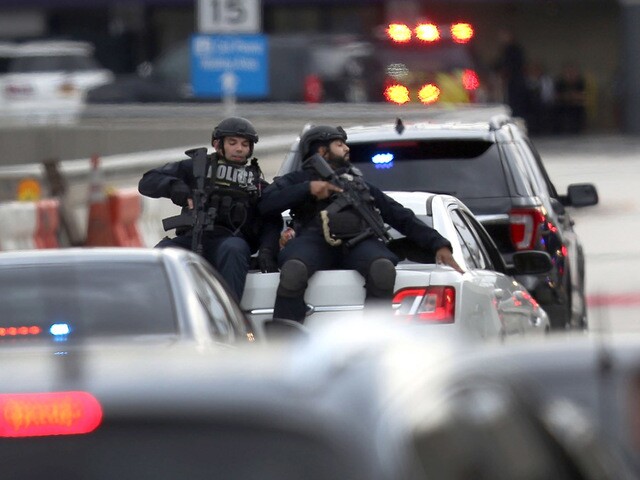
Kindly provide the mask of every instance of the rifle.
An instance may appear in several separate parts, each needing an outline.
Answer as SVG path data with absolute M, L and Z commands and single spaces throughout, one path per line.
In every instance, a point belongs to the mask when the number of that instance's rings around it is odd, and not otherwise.
M 375 212 L 373 208 L 368 208 L 362 195 L 358 190 L 355 183 L 343 178 L 337 174 L 321 155 L 316 153 L 304 162 L 309 165 L 319 174 L 321 178 L 341 188 L 342 192 L 336 194 L 336 202 L 340 202 L 344 206 L 349 206 L 353 208 L 367 225 L 367 228 L 361 233 L 345 242 L 346 247 L 351 247 L 363 240 L 374 235 L 386 244 L 392 239 L 388 232 L 389 227 L 385 225 L 380 215 Z
M 193 204 L 193 210 L 163 219 L 162 222 L 165 231 L 177 228 L 188 227 L 192 229 L 192 251 L 198 254 L 203 254 L 202 237 L 204 232 L 213 230 L 218 208 L 217 202 L 213 202 L 218 198 L 210 196 L 215 186 L 211 184 L 207 186 L 207 169 L 208 165 L 207 152 L 207 148 L 203 147 L 189 150 L 185 152 L 189 157 L 193 159 L 193 173 L 196 180 L 196 188 L 192 190 Z

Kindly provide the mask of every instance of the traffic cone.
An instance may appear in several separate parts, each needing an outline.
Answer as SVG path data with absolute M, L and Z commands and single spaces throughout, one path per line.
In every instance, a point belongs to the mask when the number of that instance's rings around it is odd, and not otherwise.
M 99 156 L 94 154 L 91 158 L 91 169 L 89 181 L 89 187 L 87 233 L 85 244 L 86 247 L 104 246 L 115 246 L 115 241 L 111 226 L 109 206 L 103 178 L 103 173 L 100 167 L 100 160 Z

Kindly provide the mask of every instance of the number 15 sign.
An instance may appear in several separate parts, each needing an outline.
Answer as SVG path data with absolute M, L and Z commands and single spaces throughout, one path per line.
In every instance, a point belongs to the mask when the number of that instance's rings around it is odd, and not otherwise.
M 261 30 L 261 0 L 198 0 L 198 10 L 197 14 L 198 18 L 198 29 L 200 33 L 227 33 L 231 34 L 240 33 L 259 33 Z

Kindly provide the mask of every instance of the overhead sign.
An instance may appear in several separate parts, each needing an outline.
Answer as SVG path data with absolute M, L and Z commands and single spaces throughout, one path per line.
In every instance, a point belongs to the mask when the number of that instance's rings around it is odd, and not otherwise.
M 259 33 L 261 30 L 261 4 L 260 0 L 198 0 L 197 7 L 198 32 L 203 33 Z
M 223 98 L 227 97 L 248 98 L 262 98 L 267 96 L 269 92 L 268 75 L 268 44 L 267 37 L 263 35 L 194 35 L 191 40 L 191 71 L 193 91 L 196 97 L 204 97 Z

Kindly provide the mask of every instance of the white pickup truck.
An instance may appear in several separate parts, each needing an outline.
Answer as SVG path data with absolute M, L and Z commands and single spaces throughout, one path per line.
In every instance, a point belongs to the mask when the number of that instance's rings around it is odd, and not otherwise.
M 418 192 L 385 192 L 390 196 L 413 211 L 422 221 L 436 229 L 452 243 L 456 260 L 466 273 L 460 274 L 451 268 L 435 264 L 429 252 L 420 251 L 414 244 L 392 230 L 394 239 L 389 245 L 403 260 L 398 266 L 393 301 L 394 311 L 389 310 L 390 321 L 423 323 L 456 330 L 478 339 L 501 339 L 506 336 L 548 332 L 550 327 L 548 316 L 521 284 L 510 275 L 517 273 L 538 273 L 550 270 L 551 264 L 548 255 L 540 252 L 526 251 L 515 254 L 514 268 L 507 269 L 497 248 L 485 230 L 465 205 L 453 196 Z M 369 315 L 363 308 L 365 293 L 363 277 L 355 271 L 345 270 L 317 271 L 310 279 L 305 298 L 310 312 L 304 324 L 310 329 L 321 323 L 344 320 L 349 317 Z M 240 306 L 259 328 L 271 318 L 280 274 L 250 272 Z

